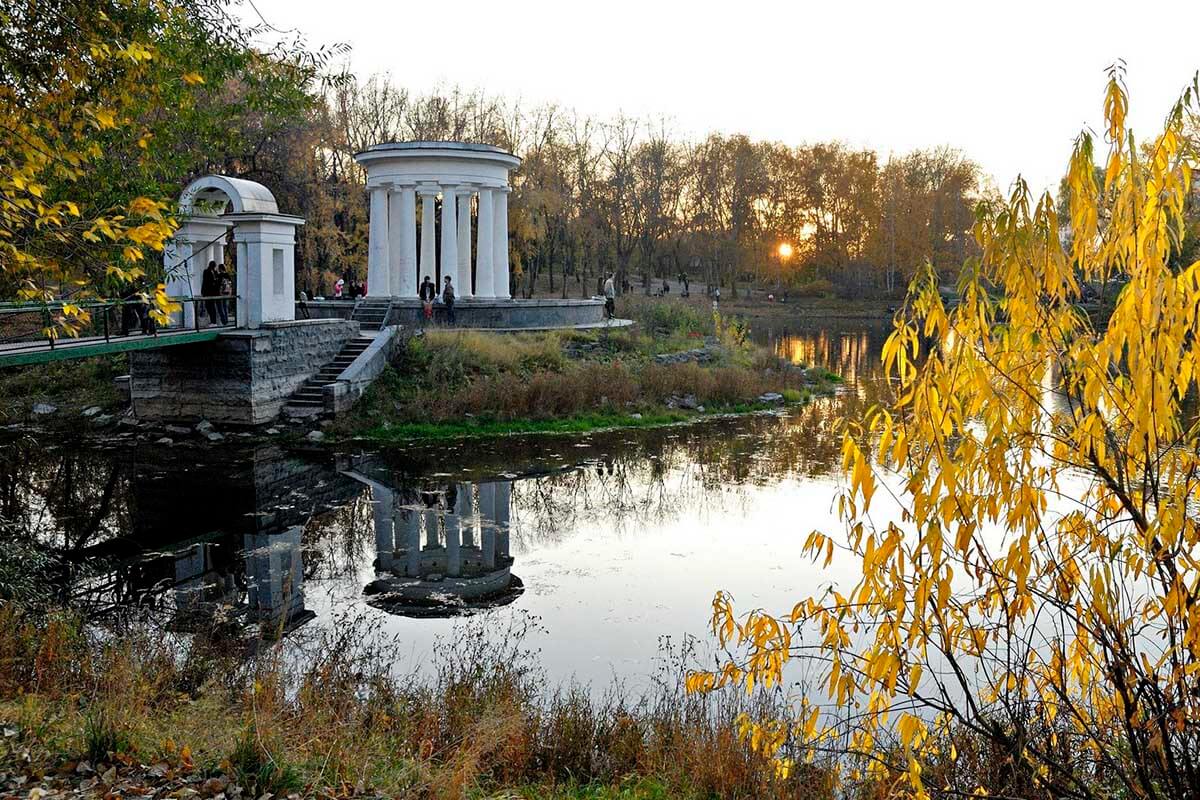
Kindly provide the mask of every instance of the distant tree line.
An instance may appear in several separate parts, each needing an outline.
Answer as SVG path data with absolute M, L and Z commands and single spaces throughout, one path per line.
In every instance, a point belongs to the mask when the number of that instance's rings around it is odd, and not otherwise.
M 565 296 L 594 294 L 599 276 L 610 272 L 638 287 L 686 272 L 694 283 L 734 290 L 750 282 L 793 289 L 894 295 L 902 291 L 913 271 L 927 261 L 955 269 L 971 251 L 973 208 L 987 186 L 978 164 L 949 147 L 919 151 L 883 160 L 872 150 L 855 150 L 836 142 L 798 146 L 755 141 L 744 135 L 713 134 L 696 143 L 673 135 L 665 122 L 618 116 L 608 120 L 584 116 L 552 104 L 531 107 L 460 89 L 418 95 L 377 76 L 362 82 L 344 81 L 330 87 L 316 102 L 307 133 L 285 143 L 302 148 L 298 159 L 281 152 L 278 162 L 290 175 L 262 175 L 296 188 L 300 211 L 308 217 L 300 263 L 313 287 L 339 270 L 365 274 L 366 205 L 362 174 L 353 161 L 353 154 L 382 141 L 415 139 L 476 141 L 500 146 L 523 157 L 510 202 L 510 239 L 518 292 L 551 291 Z M 779 254 L 784 242 L 793 248 L 787 259 Z
M 0 34 L 15 46 L 0 50 L 0 141 L 0 297 L 51 296 L 70 285 L 109 295 L 131 280 L 162 277 L 157 245 L 169 229 L 155 218 L 191 179 L 211 171 L 261 181 L 275 193 L 283 210 L 306 217 L 297 251 L 300 287 L 328 291 L 337 277 L 366 277 L 367 197 L 354 153 L 389 140 L 464 140 L 494 144 L 523 157 L 510 202 L 511 260 L 518 294 L 591 295 L 609 271 L 638 288 L 686 272 L 695 290 L 719 286 L 727 292 L 753 284 L 797 292 L 897 296 L 926 261 L 948 277 L 974 252 L 974 207 L 998 194 L 978 165 L 960 151 L 942 147 L 889 156 L 835 142 L 793 146 L 716 133 L 696 141 L 675 134 L 663 120 L 588 117 L 554 104 L 531 105 L 455 88 L 420 94 L 379 76 L 359 81 L 334 67 L 346 48 L 311 49 L 298 37 L 262 45 L 277 33 L 267 26 L 249 27 L 229 15 L 224 0 L 164 0 L 151 8 L 131 0 L 16 0 L 12 10 L 0 13 Z M 96 64 L 94 52 L 123 53 L 112 69 Z M 1197 238 L 1189 234 L 1179 249 L 1182 259 Z

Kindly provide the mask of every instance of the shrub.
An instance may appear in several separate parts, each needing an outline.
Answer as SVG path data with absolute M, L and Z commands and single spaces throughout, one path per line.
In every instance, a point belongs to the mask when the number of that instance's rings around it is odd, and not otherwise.
M 686 335 L 693 332 L 702 335 L 711 334 L 713 329 L 711 320 L 706 313 L 696 306 L 691 304 L 645 297 L 637 294 L 622 295 L 619 301 L 618 315 L 631 319 L 650 331 L 664 331 L 670 334 Z
M 296 768 L 268 753 L 260 743 L 255 728 L 247 728 L 238 739 L 228 758 L 231 773 L 243 785 L 252 789 L 259 795 L 270 794 L 283 796 L 300 791 L 303 787 L 303 781 Z

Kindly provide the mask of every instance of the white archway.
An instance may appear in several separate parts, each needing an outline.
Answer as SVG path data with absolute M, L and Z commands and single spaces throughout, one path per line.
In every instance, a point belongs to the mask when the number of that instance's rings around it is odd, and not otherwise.
M 236 249 L 236 323 L 238 327 L 258 328 L 264 322 L 290 321 L 295 319 L 295 276 L 294 259 L 295 229 L 304 223 L 303 218 L 280 214 L 273 194 L 263 185 L 253 181 L 220 175 L 208 175 L 193 181 L 181 193 L 179 202 L 180 226 L 164 251 L 168 295 L 189 300 L 201 295 L 203 272 L 209 262 L 225 263 L 225 240 L 232 229 Z M 195 302 L 184 302 L 181 324 L 189 327 L 197 325 Z
M 208 175 L 195 180 L 184 189 L 180 196 L 179 205 L 180 213 L 189 216 L 220 216 L 225 214 L 262 213 L 279 214 L 278 206 L 272 193 L 263 185 L 253 181 L 221 175 Z M 215 214 L 205 213 L 215 208 L 220 210 Z

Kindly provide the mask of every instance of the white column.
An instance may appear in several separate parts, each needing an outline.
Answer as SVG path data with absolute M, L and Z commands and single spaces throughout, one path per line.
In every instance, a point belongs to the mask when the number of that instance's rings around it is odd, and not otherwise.
M 507 533 L 509 527 L 510 517 L 511 491 L 512 481 L 500 481 L 495 484 L 493 513 L 492 514 L 497 530 Z
M 235 239 L 236 255 L 236 282 L 237 288 L 236 293 L 240 297 L 235 301 L 236 321 L 238 327 L 249 327 L 250 288 L 249 271 L 247 263 L 248 259 L 248 249 L 244 240 Z
M 438 516 L 435 510 L 428 508 L 424 508 L 420 512 L 426 539 L 425 549 L 438 549 L 441 545 L 439 531 Z
M 458 238 L 456 228 L 457 219 L 456 206 L 456 187 L 447 185 L 442 187 L 441 256 L 441 266 L 442 278 L 438 285 L 439 293 L 444 286 L 445 277 L 449 277 L 457 295 L 459 289 L 457 244 Z
M 493 528 L 489 527 L 484 529 L 482 536 L 481 547 L 483 564 L 486 569 L 491 570 L 495 569 L 496 563 L 496 545 L 497 531 Z
M 469 187 L 459 187 L 456 199 L 458 210 L 457 230 L 458 238 L 457 244 L 458 264 L 458 297 L 467 298 L 473 296 L 473 285 L 471 267 L 471 204 L 472 192 Z
M 370 189 L 370 212 L 369 225 L 367 289 L 369 294 L 386 296 L 389 292 L 388 193 L 387 187 L 377 186 Z
M 422 202 L 422 217 L 420 263 L 420 282 L 427 276 L 433 281 L 437 281 L 436 258 L 436 232 L 435 203 L 437 191 L 437 187 L 422 186 L 418 189 Z
M 462 542 L 464 547 L 475 547 L 475 535 L 479 528 L 480 523 L 479 514 L 479 503 L 475 503 L 479 496 L 479 483 L 462 483 L 466 488 L 467 502 L 470 506 L 465 516 L 470 520 L 470 524 L 462 530 Z
M 489 188 L 480 188 L 478 195 L 476 268 L 476 282 L 475 293 L 477 297 L 490 299 L 495 297 L 493 268 L 495 247 L 493 239 L 493 190 Z
M 393 507 L 393 493 L 377 485 L 372 487 L 372 500 L 376 542 L 377 564 L 378 570 L 391 571 L 393 564 L 393 556 L 395 543 L 393 521 L 394 512 Z
M 278 214 L 246 213 L 236 215 L 238 244 L 238 322 L 242 323 L 244 306 L 246 327 L 257 328 L 264 322 L 290 321 L 295 319 L 294 256 L 295 229 L 304 222 L 301 218 Z
M 411 509 L 401 509 L 396 513 L 397 528 L 403 530 L 405 547 L 406 563 L 405 572 L 407 577 L 416 578 L 420 576 L 420 559 L 421 553 L 419 512 Z M 400 538 L 400 533 L 396 532 L 395 537 L 397 544 Z
M 508 227 L 508 210 L 507 197 L 510 190 L 507 186 L 493 191 L 494 200 L 493 240 L 494 244 L 493 267 L 493 288 L 496 298 L 507 299 L 511 297 L 509 289 L 510 283 L 509 266 Z
M 401 266 L 402 256 L 402 230 L 404 225 L 401 192 L 397 187 L 392 186 L 388 194 L 388 294 L 393 296 L 399 294 L 399 290 L 402 270 Z M 380 292 L 371 291 L 376 296 Z
M 460 520 L 457 510 L 457 491 L 454 503 L 446 502 L 443 518 L 446 538 L 446 550 L 447 562 L 446 575 L 457 578 L 461 573 L 461 535 Z
M 484 556 L 484 565 L 489 570 L 496 569 L 496 491 L 497 483 L 479 483 L 479 544 L 480 550 Z
M 399 189 L 399 280 L 393 284 L 393 293 L 398 296 L 411 298 L 416 296 L 418 283 L 417 276 L 416 211 L 415 188 L 410 184 Z
M 196 289 L 200 284 L 195 281 L 194 270 L 188 260 L 192 255 L 193 243 L 177 238 L 173 243 L 169 256 L 173 259 L 168 269 L 173 270 L 168 287 L 168 293 L 173 296 L 191 297 L 200 294 Z M 194 302 L 181 303 L 181 324 L 185 327 L 194 327 L 197 310 Z M 168 256 L 164 256 L 165 262 Z

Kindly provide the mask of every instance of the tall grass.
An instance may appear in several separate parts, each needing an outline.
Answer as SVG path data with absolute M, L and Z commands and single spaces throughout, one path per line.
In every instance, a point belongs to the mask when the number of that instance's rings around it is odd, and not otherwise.
M 227 775 L 258 794 L 369 792 L 416 798 L 460 798 L 511 787 L 534 786 L 550 797 L 558 787 L 619 786 L 645 779 L 676 797 L 817 798 L 831 796 L 827 775 L 817 768 L 782 778 L 736 734 L 738 714 L 783 714 L 777 699 L 734 694 L 700 697 L 682 691 L 680 653 L 675 653 L 649 691 L 632 697 L 614 688 L 597 695 L 580 686 L 547 687 L 533 655 L 522 646 L 526 621 L 487 633 L 491 617 L 436 649 L 433 668 L 420 674 L 399 674 L 393 656 L 405 649 L 358 622 L 345 620 L 307 644 L 303 659 L 282 644 L 246 659 L 220 658 L 208 636 L 164 637 L 151 625 L 136 622 L 102 636 L 90 633 L 69 615 L 29 616 L 9 606 L 0 610 L 0 719 L 17 728 L 21 746 L 38 770 L 86 755 L 98 763 L 125 753 L 127 760 L 182 762 L 181 752 L 199 771 Z
M 521 333 L 500 335 L 476 331 L 432 331 L 410 344 L 414 351 L 408 355 L 414 365 L 443 370 L 449 375 L 490 374 L 509 372 L 557 371 L 563 368 L 566 360 L 562 350 L 563 334 L 555 332 Z
M 631 293 L 621 296 L 617 308 L 618 316 L 631 319 L 652 333 L 659 334 L 697 334 L 702 336 L 714 334 L 713 319 L 704 309 L 695 305 L 679 302 L 670 302 Z

